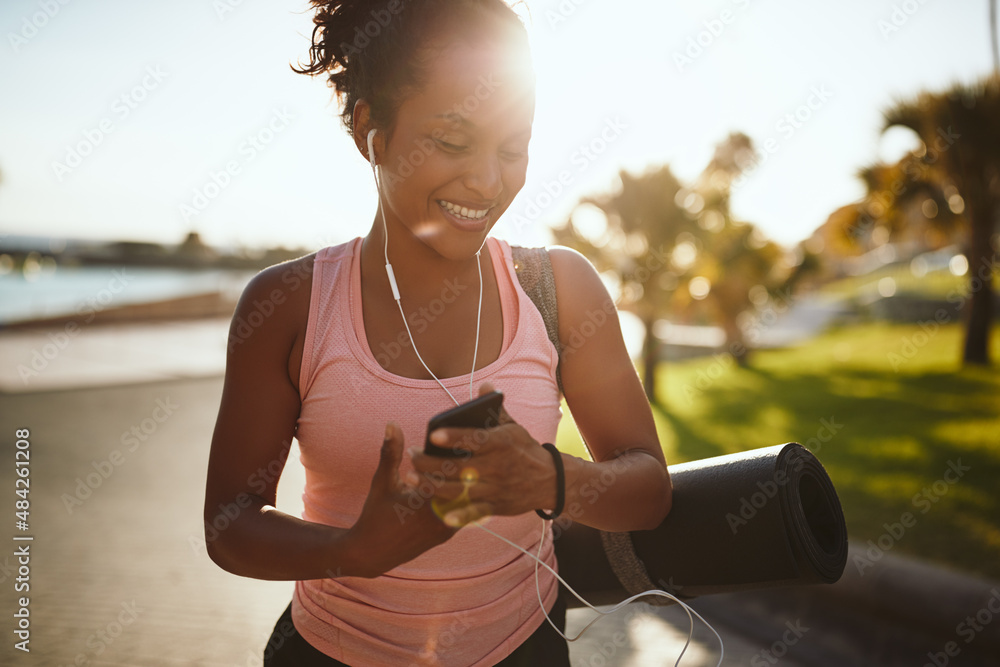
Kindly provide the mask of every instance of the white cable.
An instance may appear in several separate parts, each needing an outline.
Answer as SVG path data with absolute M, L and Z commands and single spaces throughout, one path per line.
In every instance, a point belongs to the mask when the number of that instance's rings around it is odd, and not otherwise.
M 415 342 L 409 329 L 407 320 L 401 305 L 401 298 L 395 278 L 393 270 L 388 258 L 388 232 L 381 200 L 381 185 L 376 168 L 374 157 L 374 146 L 373 141 L 376 130 L 369 131 L 368 140 L 369 158 L 380 200 L 379 209 L 382 217 L 384 237 L 384 255 L 386 272 L 389 280 L 394 299 L 396 302 L 413 349 L 418 359 L 429 374 L 449 396 L 456 405 L 460 405 L 460 403 L 428 366 L 424 361 L 418 350 Z M 480 289 L 477 316 L 476 336 L 472 366 L 469 383 L 469 400 L 473 399 L 474 372 L 477 360 L 481 321 L 481 312 L 483 292 L 483 283 L 481 265 L 480 249 L 476 253 Z
M 473 400 L 473 377 L 476 365 L 480 334 L 481 314 L 483 291 L 483 283 L 480 256 L 480 249 L 476 251 L 477 262 L 477 266 L 479 277 L 479 282 L 480 286 L 477 313 L 476 341 L 474 349 L 474 354 L 472 366 L 472 370 L 470 373 L 469 396 L 469 400 Z
M 606 612 L 596 608 L 583 598 L 554 570 L 540 559 L 542 546 L 544 542 L 545 520 L 543 519 L 543 535 L 539 545 L 538 558 L 518 545 L 486 527 L 477 521 L 472 523 L 500 539 L 535 560 L 535 575 L 536 591 L 542 611 L 550 625 L 555 629 L 558 634 L 568 641 L 577 641 L 591 625 L 605 615 L 612 614 L 622 607 L 636 599 L 648 595 L 657 595 L 668 598 L 674 601 L 684 609 L 688 616 L 690 624 L 687 640 L 675 663 L 675 667 L 679 664 L 692 638 L 694 623 L 692 614 L 704 623 L 718 639 L 720 646 L 720 655 L 716 667 L 720 667 L 724 656 L 724 645 L 722 639 L 712 626 L 696 611 L 676 597 L 662 590 L 650 590 L 634 595 L 619 603 Z M 570 638 L 561 632 L 551 620 L 544 608 L 541 597 L 538 576 L 538 564 L 548 569 L 581 603 L 601 615 L 594 618 L 576 637 Z
M 692 639 L 694 624 L 693 614 L 707 626 L 720 642 L 720 657 L 716 667 L 721 667 L 724 651 L 724 646 L 721 638 L 712 626 L 696 611 L 674 596 L 662 590 L 652 590 L 633 595 L 607 611 L 599 610 L 584 599 L 547 564 L 540 559 L 545 533 L 545 520 L 542 519 L 543 527 L 539 547 L 538 556 L 534 556 L 523 548 L 477 522 L 474 524 L 512 546 L 536 561 L 534 570 L 536 589 L 540 607 L 548 622 L 558 634 L 568 641 L 575 641 L 581 637 L 589 627 L 603 616 L 611 614 L 636 599 L 648 595 L 659 595 L 673 600 L 685 610 L 689 619 L 689 630 L 686 642 L 675 663 L 677 667 Z M 566 636 L 552 621 L 545 610 L 541 597 L 538 573 L 539 563 L 547 569 L 582 603 L 599 614 L 572 639 Z M 369 158 L 380 199 L 380 209 L 383 225 L 385 266 L 390 285 L 410 341 L 418 359 L 427 371 L 456 404 L 461 405 L 424 361 L 418 350 L 409 328 L 401 303 L 401 298 L 391 265 L 388 259 L 388 232 L 381 200 L 381 189 L 374 158 L 373 138 L 376 131 L 372 130 L 368 136 Z M 476 253 L 480 287 L 477 315 L 476 337 L 472 367 L 470 374 L 469 393 L 470 401 L 473 397 L 473 378 L 477 359 L 480 334 L 483 287 L 480 252 L 481 248 Z

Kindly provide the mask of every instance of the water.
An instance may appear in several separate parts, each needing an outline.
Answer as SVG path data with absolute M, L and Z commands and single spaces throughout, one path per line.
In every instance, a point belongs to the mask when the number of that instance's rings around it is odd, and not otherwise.
M 20 271 L 11 271 L 0 275 L 0 325 L 37 319 L 78 314 L 87 314 L 121 306 L 214 292 L 218 291 L 235 300 L 254 273 L 250 271 L 235 271 L 219 269 L 193 269 L 98 266 L 69 267 L 49 265 L 26 275 Z

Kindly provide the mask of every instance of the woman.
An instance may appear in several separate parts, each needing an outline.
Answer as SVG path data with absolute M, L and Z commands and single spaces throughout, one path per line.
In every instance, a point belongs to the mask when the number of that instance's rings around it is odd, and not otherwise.
M 207 544 L 211 558 L 224 569 L 246 577 L 296 581 L 294 599 L 276 625 L 265 655 L 265 665 L 569 665 L 563 630 L 565 608 L 554 576 L 541 569 L 536 593 L 534 561 L 471 523 L 487 527 L 556 566 L 550 525 L 531 510 L 555 510 L 559 493 L 556 455 L 564 470 L 564 509 L 576 521 L 608 531 L 650 530 L 661 523 L 670 507 L 670 482 L 648 404 L 626 351 L 615 311 L 600 278 L 585 257 L 562 247 L 550 249 L 563 350 L 561 358 L 547 337 L 541 315 L 517 282 L 510 246 L 487 235 L 524 184 L 534 105 L 534 87 L 525 28 L 502 0 L 393 0 L 389 2 L 318 2 L 308 75 L 326 74 L 344 104 L 342 117 L 362 156 L 377 166 L 380 198 L 368 236 L 263 271 L 249 283 L 236 309 L 222 401 L 211 448 L 205 508 L 206 525 L 228 510 L 230 525 Z M 430 417 L 473 396 L 473 388 L 505 393 L 502 423 L 469 440 L 469 430 L 441 429 L 434 436 L 440 446 L 466 449 L 463 462 L 425 455 L 420 445 Z M 278 478 L 294 436 L 307 474 L 302 520 L 274 508 Z M 561 415 L 557 362 L 566 399 L 594 461 L 580 459 L 540 446 L 554 440 Z M 235 322 L 258 322 L 249 334 Z M 587 321 L 589 337 L 572 336 Z

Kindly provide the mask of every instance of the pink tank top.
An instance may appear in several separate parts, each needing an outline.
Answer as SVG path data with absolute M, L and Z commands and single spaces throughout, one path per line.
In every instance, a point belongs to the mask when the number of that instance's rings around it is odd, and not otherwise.
M 492 666 L 507 656 L 545 622 L 534 583 L 534 560 L 476 526 L 466 526 L 446 542 L 376 578 L 340 577 L 296 582 L 292 606 L 293 625 L 305 639 L 323 653 L 355 667 L 370 665 Z M 385 424 L 392 419 L 402 427 L 406 446 L 422 446 L 429 417 L 455 405 L 434 380 L 404 378 L 385 371 L 369 348 L 362 318 L 360 261 L 361 237 L 320 251 L 315 258 L 310 307 L 300 375 L 301 412 L 297 424 L 297 438 L 306 475 L 303 520 L 345 528 L 353 525 L 363 506 L 378 460 Z M 504 393 L 506 410 L 539 442 L 554 442 L 562 413 L 555 376 L 557 354 L 546 334 L 540 313 L 519 286 L 508 243 L 489 238 L 487 242 L 499 288 L 504 332 L 500 357 L 475 373 L 475 385 L 487 380 Z M 483 524 L 535 555 L 542 539 L 542 561 L 557 570 L 550 525 L 531 512 L 515 517 L 489 517 Z M 546 611 L 555 603 L 558 581 L 539 565 L 539 584 Z M 460 401 L 468 394 L 469 374 L 441 380 Z M 403 457 L 401 475 L 413 468 L 407 456 Z

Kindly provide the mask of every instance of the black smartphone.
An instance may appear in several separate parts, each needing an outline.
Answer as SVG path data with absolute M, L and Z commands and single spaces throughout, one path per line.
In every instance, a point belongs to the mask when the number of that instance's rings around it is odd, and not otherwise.
M 501 392 L 494 391 L 436 415 L 428 422 L 427 435 L 425 441 L 425 453 L 432 456 L 447 457 L 455 458 L 467 455 L 467 451 L 441 447 L 430 442 L 430 435 L 435 429 L 445 427 L 470 428 L 490 428 L 499 425 L 503 396 Z

